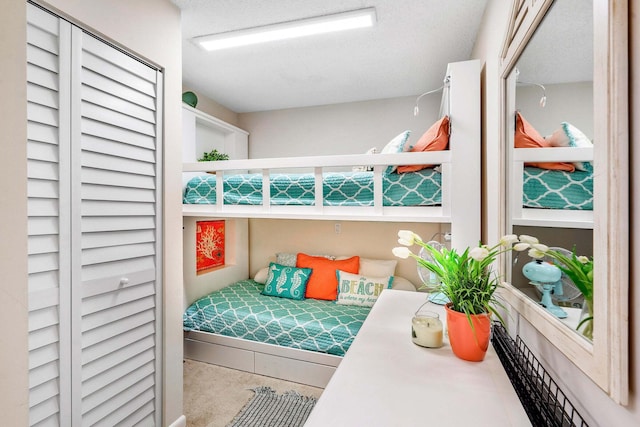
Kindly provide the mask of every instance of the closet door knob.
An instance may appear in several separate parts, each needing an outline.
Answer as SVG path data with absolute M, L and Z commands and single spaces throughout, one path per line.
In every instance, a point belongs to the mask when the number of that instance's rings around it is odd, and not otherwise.
M 123 277 L 122 279 L 121 277 L 119 284 L 120 286 L 124 286 L 129 284 L 129 279 L 125 277 Z

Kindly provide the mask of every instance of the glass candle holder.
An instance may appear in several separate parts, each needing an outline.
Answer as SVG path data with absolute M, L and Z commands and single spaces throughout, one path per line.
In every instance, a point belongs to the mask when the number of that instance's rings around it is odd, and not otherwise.
M 417 345 L 430 348 L 440 348 L 443 344 L 443 325 L 437 313 L 425 310 L 419 310 L 412 319 L 412 341 Z

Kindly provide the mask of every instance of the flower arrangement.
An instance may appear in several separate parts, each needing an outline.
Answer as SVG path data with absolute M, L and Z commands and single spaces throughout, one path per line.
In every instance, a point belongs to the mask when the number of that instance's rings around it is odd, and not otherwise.
M 514 235 L 507 235 L 501 238 L 499 243 L 491 247 L 481 244 L 473 248 L 467 248 L 460 253 L 455 249 L 443 248 L 439 250 L 425 242 L 416 234 L 408 230 L 401 230 L 398 234 L 398 242 L 404 246 L 392 249 L 394 255 L 400 258 L 414 258 L 418 264 L 439 276 L 441 283 L 437 289 L 449 299 L 451 309 L 465 314 L 471 324 L 471 315 L 493 313 L 502 322 L 502 318 L 496 309 L 503 307 L 494 294 L 499 286 L 498 276 L 492 272 L 491 266 L 499 254 L 515 249 L 514 243 L 519 242 L 518 237 Z M 414 244 L 423 247 L 431 256 L 434 261 L 426 260 L 415 254 L 408 248 Z
M 512 250 L 519 252 L 528 250 L 528 255 L 533 259 L 552 258 L 556 266 L 570 278 L 582 294 L 588 314 L 580 322 L 577 327 L 586 338 L 592 339 L 593 329 L 593 259 L 575 254 L 575 247 L 570 257 L 539 242 L 537 238 L 526 235 L 504 235 L 497 244 L 491 247 L 481 244 L 473 248 L 466 248 L 461 254 L 455 249 L 438 249 L 425 242 L 416 234 L 408 230 L 400 230 L 398 234 L 398 242 L 404 246 L 393 248 L 393 254 L 400 258 L 414 258 L 419 265 L 436 274 L 441 279 L 441 284 L 436 290 L 442 293 L 450 300 L 452 309 L 466 314 L 468 319 L 474 314 L 493 313 L 501 322 L 502 319 L 496 309 L 503 307 L 494 294 L 499 286 L 499 279 L 491 270 L 491 265 L 500 254 Z M 426 249 L 434 261 L 426 260 L 415 254 L 408 248 L 417 245 Z

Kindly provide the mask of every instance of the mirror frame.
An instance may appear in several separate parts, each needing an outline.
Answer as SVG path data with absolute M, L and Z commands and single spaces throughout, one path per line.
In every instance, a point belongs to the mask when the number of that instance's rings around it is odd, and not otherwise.
M 594 141 L 607 141 L 607 144 L 594 144 L 594 221 L 593 227 L 594 257 L 594 318 L 607 320 L 594 322 L 594 337 L 592 343 L 571 330 L 510 284 L 505 282 L 502 294 L 506 302 L 523 317 L 618 404 L 627 405 L 629 392 L 628 371 L 629 220 L 629 185 L 628 60 L 628 0 L 594 0 Z M 507 96 L 516 96 L 507 92 L 509 77 L 525 47 L 552 4 L 554 0 L 514 0 L 510 22 L 501 56 L 501 169 L 500 220 L 502 234 L 511 234 L 507 205 L 508 169 L 506 164 L 508 157 L 507 146 L 509 128 L 513 133 L 513 125 L 508 123 Z M 506 277 L 507 261 L 503 259 L 500 266 L 502 277 Z

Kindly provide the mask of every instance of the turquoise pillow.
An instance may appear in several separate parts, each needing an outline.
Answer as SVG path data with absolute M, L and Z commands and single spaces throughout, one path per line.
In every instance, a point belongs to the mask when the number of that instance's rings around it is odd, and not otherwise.
M 566 122 L 562 122 L 561 126 L 564 132 L 569 139 L 569 147 L 593 147 L 593 143 L 586 137 L 586 135 L 574 126 Z M 593 171 L 593 167 L 591 162 L 575 162 L 574 165 L 576 169 L 592 173 Z
M 306 287 L 308 280 L 313 270 L 309 268 L 299 268 L 282 265 L 271 262 L 268 269 L 268 276 L 262 294 L 269 296 L 274 296 L 298 300 L 303 300 L 305 295 Z

